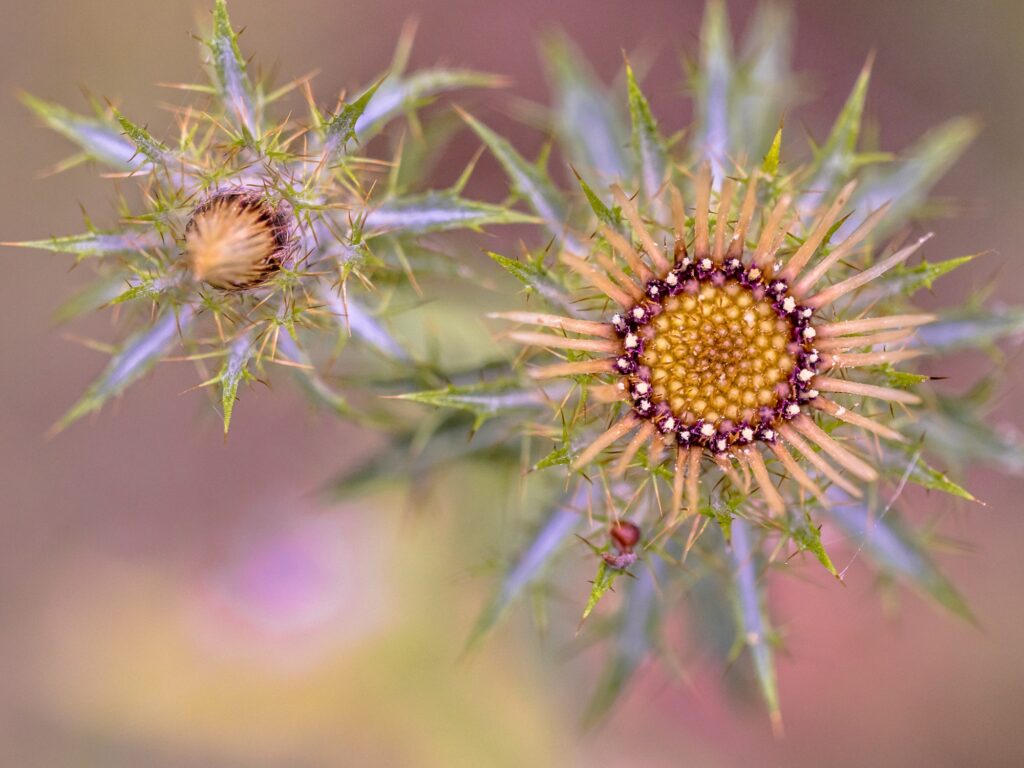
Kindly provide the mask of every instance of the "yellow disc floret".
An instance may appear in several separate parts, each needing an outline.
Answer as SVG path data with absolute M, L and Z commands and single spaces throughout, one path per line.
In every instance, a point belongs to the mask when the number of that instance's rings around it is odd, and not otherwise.
M 791 323 L 777 313 L 768 299 L 757 297 L 751 290 L 732 280 L 720 286 L 705 282 L 693 293 L 685 293 L 670 297 L 664 303 L 662 312 L 651 322 L 641 362 L 650 369 L 651 396 L 653 401 L 667 403 L 676 417 L 688 425 L 700 420 L 716 425 L 722 421 L 758 423 L 758 409 L 775 407 L 790 391 L 789 382 L 796 360 L 788 350 L 793 330 Z

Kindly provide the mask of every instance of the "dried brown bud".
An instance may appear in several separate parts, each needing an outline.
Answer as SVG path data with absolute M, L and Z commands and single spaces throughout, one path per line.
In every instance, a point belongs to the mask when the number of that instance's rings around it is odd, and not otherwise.
M 621 520 L 614 522 L 610 528 L 609 533 L 617 549 L 623 553 L 630 553 L 640 540 L 641 534 L 640 528 L 632 522 Z
M 246 290 L 262 284 L 287 261 L 291 251 L 291 218 L 278 206 L 272 205 L 258 194 L 250 192 L 220 192 L 206 199 L 194 211 L 185 231 L 185 256 L 196 279 L 223 290 Z

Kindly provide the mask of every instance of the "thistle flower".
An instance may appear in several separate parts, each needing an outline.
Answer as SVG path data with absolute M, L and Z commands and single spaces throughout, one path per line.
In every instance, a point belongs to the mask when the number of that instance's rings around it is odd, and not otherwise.
M 487 297 L 491 316 L 520 326 L 499 335 L 526 348 L 508 364 L 530 375 L 493 378 L 493 366 L 473 383 L 407 394 L 409 400 L 471 413 L 476 453 L 490 452 L 521 435 L 522 449 L 505 452 L 529 476 L 531 524 L 472 633 L 471 643 L 486 635 L 518 596 L 545 592 L 578 534 L 592 547 L 597 570 L 582 612 L 610 639 L 610 656 L 587 716 L 605 714 L 645 658 L 672 653 L 665 627 L 686 595 L 695 629 L 725 663 L 742 650 L 775 724 L 780 723 L 772 627 L 764 585 L 771 566 L 804 552 L 841 579 L 822 528 L 841 534 L 882 572 L 916 588 L 960 616 L 971 618 L 967 604 L 931 559 L 926 533 L 903 520 L 910 485 L 972 501 L 972 495 L 929 461 L 945 458 L 955 470 L 993 454 L 971 448 L 997 439 L 1001 456 L 1023 458 L 1020 441 L 1002 438 L 983 423 L 982 384 L 966 400 L 923 385 L 931 378 L 910 368 L 919 355 L 981 345 L 1024 328 L 1020 309 L 971 305 L 935 313 L 915 306 L 914 294 L 972 260 L 971 255 L 935 262 L 919 259 L 928 235 L 907 241 L 911 217 L 921 216 L 931 188 L 969 143 L 977 128 L 970 120 L 952 119 L 897 155 L 880 152 L 859 136 L 872 62 L 860 74 L 830 134 L 803 163 L 783 162 L 781 117 L 794 100 L 795 80 L 789 67 L 790 17 L 777 6 L 760 8 L 737 55 L 722 2 L 710 2 L 690 78 L 696 123 L 667 140 L 627 60 L 621 98 L 593 75 L 581 53 L 562 37 L 549 38 L 542 49 L 553 92 L 551 120 L 556 150 L 573 172 L 577 194 L 564 193 L 542 162 L 533 163 L 477 117 L 463 117 L 506 171 L 514 197 L 544 222 L 543 248 L 522 258 L 490 253 L 536 306 L 492 310 L 509 298 Z M 432 463 L 459 461 L 467 454 L 455 416 L 435 436 Z M 646 534 L 625 550 L 616 535 L 625 522 Z M 621 594 L 619 610 L 606 616 L 599 603 L 615 586 Z M 389 446 L 386 456 L 424 439 L 417 431 Z
M 724 180 L 715 206 L 710 165 L 705 162 L 697 173 L 692 229 L 678 188 L 669 186 L 664 207 L 673 211 L 674 223 L 667 243 L 661 242 L 621 187 L 613 186 L 614 197 L 632 230 L 629 237 L 604 224 L 599 228 L 613 254 L 596 244 L 590 254 L 562 251 L 561 262 L 617 309 L 605 323 L 534 312 L 497 313 L 493 316 L 549 328 L 557 333 L 515 332 L 509 337 L 528 346 L 576 351 L 597 356 L 534 368 L 531 377 L 541 380 L 559 377 L 592 378 L 590 397 L 613 405 L 626 404 L 626 412 L 578 453 L 570 468 L 580 470 L 620 440 L 632 436 L 614 464 L 614 474 L 623 475 L 643 446 L 648 446 L 647 470 L 655 470 L 666 448 L 674 455 L 673 495 L 667 518 L 670 526 L 682 512 L 697 513 L 702 458 L 708 457 L 743 489 L 751 475 L 772 515 L 785 515 L 788 506 L 764 459 L 775 459 L 788 477 L 827 506 L 828 496 L 790 452 L 795 451 L 826 479 L 858 498 L 863 493 L 820 454 L 828 455 L 843 471 L 863 482 L 877 481 L 878 472 L 819 426 L 813 416 L 820 413 L 890 440 L 904 440 L 896 431 L 835 401 L 842 394 L 904 405 L 918 404 L 921 398 L 904 390 L 843 378 L 849 371 L 898 363 L 919 356 L 923 350 L 906 348 L 915 328 L 936 319 L 930 314 L 887 315 L 830 321 L 824 314 L 851 292 L 866 287 L 917 252 L 927 236 L 876 263 L 826 287 L 818 285 L 871 234 L 889 208 L 884 204 L 836 246 L 825 248 L 825 238 L 838 223 L 855 185 L 847 184 L 832 202 L 808 213 L 806 230 L 800 233 L 791 195 L 783 194 L 770 210 L 757 211 L 759 172 Z M 788 236 L 800 244 L 784 257 L 781 252 Z M 688 502 L 682 507 L 684 480 Z
M 205 374 L 204 386 L 218 386 L 226 432 L 241 383 L 256 379 L 270 362 L 292 370 L 312 395 L 343 415 L 358 415 L 327 380 L 339 345 L 352 337 L 373 354 L 359 366 L 371 373 L 381 358 L 389 363 L 389 373 L 416 377 L 419 370 L 412 353 L 390 333 L 383 315 L 392 294 L 402 290 L 419 237 L 429 233 L 532 220 L 527 216 L 461 196 L 470 169 L 450 191 L 415 192 L 415 171 L 401 161 L 411 145 L 422 162 L 435 147 L 395 137 L 391 156 L 376 160 L 358 153 L 393 120 L 447 91 L 501 85 L 501 78 L 468 70 L 434 69 L 404 75 L 413 29 L 404 33 L 389 74 L 351 100 L 325 112 L 316 107 L 307 80 L 297 80 L 277 88 L 251 75 L 223 0 L 215 0 L 212 31 L 204 41 L 211 83 L 177 87 L 200 98 L 175 110 L 176 130 L 164 141 L 109 106 L 90 119 L 26 95 L 25 102 L 49 126 L 79 145 L 83 152 L 60 166 L 66 168 L 89 159 L 139 183 L 139 199 L 123 201 L 118 228 L 15 244 L 71 254 L 94 263 L 102 279 L 73 301 L 63 316 L 116 304 L 127 335 L 105 370 L 57 426 L 64 426 L 116 396 L 179 343 Z M 305 93 L 310 122 L 297 121 L 282 104 L 291 92 Z M 205 369 L 209 360 L 220 363 L 213 373 Z M 423 137 L 436 133 L 427 120 Z M 353 276 L 360 289 L 348 290 Z

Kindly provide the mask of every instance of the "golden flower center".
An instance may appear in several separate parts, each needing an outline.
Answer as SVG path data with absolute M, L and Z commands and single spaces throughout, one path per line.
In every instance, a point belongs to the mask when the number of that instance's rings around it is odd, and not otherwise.
M 762 407 L 773 408 L 790 393 L 790 380 L 796 361 L 788 349 L 793 331 L 791 323 L 777 314 L 769 300 L 757 297 L 747 288 L 732 280 L 721 286 L 703 283 L 696 295 L 682 294 L 668 298 L 664 303 L 663 310 L 648 326 L 653 332 L 646 342 L 641 362 L 650 369 L 651 397 L 656 402 L 666 402 L 675 416 L 690 426 L 699 419 L 716 425 L 723 420 L 756 424 L 760 422 L 758 412 Z

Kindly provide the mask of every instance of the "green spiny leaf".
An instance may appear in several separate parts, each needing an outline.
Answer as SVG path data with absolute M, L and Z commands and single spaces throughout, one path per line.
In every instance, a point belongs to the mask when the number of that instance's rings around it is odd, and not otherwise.
M 580 627 L 584 623 L 607 592 L 612 589 L 616 580 L 623 574 L 622 570 L 610 566 L 605 560 L 601 559 L 599 563 L 597 573 L 592 583 L 592 588 L 580 620 Z
M 386 358 L 402 362 L 408 362 L 412 359 L 406 350 L 362 303 L 350 297 L 344 303 L 333 289 L 325 287 L 320 293 L 326 307 L 344 331 L 351 334 Z
M 773 650 L 770 644 L 770 628 L 764 615 L 762 591 L 758 583 L 756 572 L 757 565 L 756 560 L 757 553 L 750 529 L 750 523 L 745 519 L 737 517 L 732 524 L 731 550 L 734 581 L 737 599 L 738 623 L 740 641 L 749 649 L 758 683 L 774 727 L 778 729 L 781 725 L 781 718 Z
M 177 339 L 180 331 L 189 325 L 194 316 L 194 309 L 187 305 L 180 308 L 177 313 L 170 310 L 164 312 L 151 327 L 133 336 L 111 359 L 104 371 L 90 386 L 82 397 L 54 427 L 54 431 L 62 430 L 82 417 L 101 408 L 104 403 L 122 392 L 150 369 Z
M 1024 308 L 1016 306 L 1004 306 L 996 305 L 982 308 L 970 308 L 942 315 L 937 321 L 919 329 L 916 338 L 917 342 L 930 350 L 945 352 L 968 347 L 984 348 L 1006 337 L 1019 337 L 1024 335 Z
M 410 393 L 397 396 L 401 399 L 437 407 L 460 409 L 472 413 L 475 418 L 474 429 L 479 428 L 486 420 L 508 412 L 535 408 L 545 401 L 533 388 L 524 389 L 513 381 L 500 381 L 498 382 L 464 386 L 450 386 L 443 389 Z
M 89 312 L 94 311 L 106 305 L 117 297 L 122 292 L 124 283 L 121 277 L 111 279 L 99 280 L 90 284 L 84 289 L 60 305 L 54 313 L 54 321 L 59 324 Z
M 599 81 L 591 70 L 581 52 L 562 34 L 551 34 L 544 39 L 541 50 L 547 76 L 553 95 L 555 123 L 564 149 L 574 164 L 608 180 L 627 178 L 627 161 L 623 149 L 626 143 L 626 133 L 618 105 L 609 96 L 609 89 Z
M 621 210 L 618 206 L 608 207 L 587 183 L 577 171 L 573 167 L 573 171 L 591 208 L 600 221 L 617 230 L 622 225 L 622 217 Z
M 913 421 L 899 427 L 907 435 L 920 435 L 929 450 L 942 456 L 950 466 L 964 466 L 973 462 L 983 462 L 1015 475 L 1024 474 L 1024 438 L 1007 423 L 994 430 L 983 417 L 983 404 L 976 402 L 969 396 L 938 396 L 935 408 L 923 409 L 917 412 Z
M 920 543 L 911 537 L 898 523 L 893 512 L 885 514 L 861 501 L 857 501 L 833 486 L 829 494 L 834 503 L 823 511 L 854 538 L 855 544 L 871 557 L 878 565 L 924 593 L 955 614 L 973 623 L 975 620 L 965 600 L 933 563 Z
M 665 180 L 668 166 L 666 145 L 659 132 L 648 102 L 637 83 L 632 68 L 627 58 L 626 69 L 629 107 L 632 125 L 632 143 L 637 167 L 639 171 L 643 190 L 648 201 L 654 202 L 658 200 L 658 193 Z
M 78 235 L 53 237 L 42 240 L 0 243 L 0 245 L 50 251 L 50 252 L 72 254 L 80 259 L 141 251 L 159 245 L 161 239 L 156 231 L 127 230 L 116 232 L 91 232 Z
M 815 158 L 810 170 L 811 183 L 808 185 L 815 200 L 820 196 L 825 195 L 847 177 L 854 166 L 857 145 L 861 127 L 873 62 L 873 57 L 869 57 L 862 69 L 824 145 L 815 151 Z
M 663 571 L 662 561 L 651 561 L 650 568 L 640 570 L 623 602 L 619 618 L 614 651 L 597 685 L 584 717 L 584 725 L 589 727 L 597 724 L 612 708 L 619 699 L 639 666 L 651 653 L 653 644 L 652 637 L 658 622 L 659 594 L 656 580 Z
M 521 262 L 493 252 L 488 252 L 489 256 L 506 271 L 546 301 L 554 306 L 559 307 L 575 315 L 578 311 L 573 307 L 571 299 L 551 277 L 547 271 L 539 264 Z
M 41 100 L 23 92 L 20 97 L 23 103 L 37 115 L 49 127 L 82 148 L 88 157 L 118 169 L 137 171 L 142 170 L 144 162 L 138 155 L 135 145 L 124 137 L 114 125 L 73 113 L 58 105 Z
M 117 305 L 126 303 L 143 298 L 155 299 L 159 296 L 166 285 L 167 281 L 149 276 L 134 279 L 127 289 L 110 301 L 110 305 Z
M 763 3 L 758 4 L 746 35 L 731 99 L 731 113 L 730 128 L 735 149 L 756 157 L 766 151 L 765 142 L 799 91 L 795 84 L 791 68 L 793 32 L 793 12 L 785 4 Z
M 508 81 L 500 76 L 469 70 L 441 69 L 426 69 L 404 78 L 393 76 L 381 85 L 361 116 L 357 119 L 355 128 L 357 140 L 364 144 L 381 130 L 391 119 L 405 111 L 409 111 L 443 93 L 470 88 L 494 88 L 504 86 Z
M 232 343 L 228 350 L 227 356 L 217 377 L 221 386 L 221 402 L 223 417 L 224 435 L 228 434 L 229 428 L 235 405 L 238 399 L 238 392 L 240 384 L 252 376 L 248 370 L 248 364 L 257 350 L 251 333 L 244 333 Z
M 980 254 L 973 254 L 936 262 L 931 262 L 924 260 L 911 266 L 901 265 L 891 270 L 876 283 L 875 288 L 879 291 L 889 295 L 897 294 L 908 297 L 920 290 L 925 289 L 931 290 L 935 280 L 958 268 L 968 264 Z M 869 295 L 875 291 L 867 291 Z
M 776 132 L 770 147 L 762 162 L 762 168 L 766 175 L 773 178 L 777 175 L 780 163 L 781 144 L 782 136 L 782 128 L 780 127 Z
M 795 526 L 792 531 L 793 537 L 801 550 L 811 551 L 826 570 L 838 579 L 839 575 L 821 540 L 821 533 L 820 526 L 815 524 L 809 514 L 805 513 L 803 525 Z
M 214 19 L 214 27 L 208 45 L 211 52 L 217 90 L 230 114 L 234 117 L 238 128 L 251 137 L 258 136 L 256 122 L 252 86 L 246 71 L 246 64 L 238 45 L 238 36 L 231 25 L 225 0 L 215 0 L 213 15 Z
M 932 490 L 938 490 L 968 501 L 976 501 L 976 497 L 961 486 L 950 479 L 942 472 L 927 464 L 920 456 L 915 463 L 915 467 L 907 479 L 916 484 Z
M 884 378 L 887 385 L 899 389 L 910 390 L 922 383 L 929 380 L 931 376 L 899 370 L 889 364 L 879 366 L 873 367 L 872 372 Z
M 955 118 L 931 130 L 902 155 L 904 159 L 889 164 L 871 174 L 866 174 L 855 201 L 858 213 L 847 222 L 846 231 L 858 225 L 862 219 L 862 212 L 872 211 L 890 200 L 893 204 L 881 226 L 890 227 L 904 221 L 924 204 L 933 186 L 966 150 L 979 131 L 977 120 L 969 118 Z
M 695 90 L 698 127 L 693 136 L 694 150 L 697 154 L 711 160 L 716 178 L 724 175 L 725 162 L 730 153 L 730 100 L 736 74 L 733 60 L 732 43 L 725 4 L 720 0 L 711 0 L 706 6 L 701 31 L 701 64 Z
M 544 170 L 527 162 L 512 146 L 509 142 L 467 113 L 460 112 L 464 120 L 487 146 L 502 166 L 515 189 L 538 215 L 553 235 L 560 238 L 564 236 L 565 222 L 565 202 Z
M 574 531 L 586 520 L 577 510 L 585 505 L 586 491 L 580 491 L 577 495 L 578 504 L 564 498 L 551 512 L 503 576 L 500 586 L 480 615 L 467 641 L 466 648 L 471 650 L 493 628 L 512 602 L 517 599 L 528 586 L 535 581 Z
M 555 448 L 546 456 L 532 466 L 534 471 L 538 471 L 556 466 L 568 466 L 570 462 L 569 450 L 566 444 Z
M 125 134 L 133 143 L 139 152 L 155 165 L 164 164 L 169 153 L 168 147 L 153 137 L 146 129 L 135 124 L 122 115 L 117 109 L 112 107 L 112 111 Z
M 463 198 L 451 192 L 436 191 L 419 195 L 393 198 L 384 201 L 366 214 L 365 225 L 367 236 L 386 233 L 405 235 L 412 235 L 430 232 L 463 229 L 478 231 L 484 226 L 502 224 L 537 223 L 534 217 L 496 205 Z
M 356 125 L 365 112 L 368 105 L 382 84 L 383 78 L 366 90 L 354 101 L 344 104 L 340 110 L 326 121 L 323 128 L 325 137 L 325 154 L 331 161 L 345 151 L 347 143 L 356 137 Z

